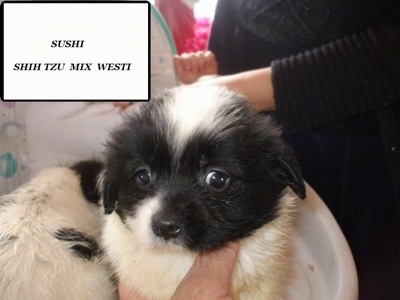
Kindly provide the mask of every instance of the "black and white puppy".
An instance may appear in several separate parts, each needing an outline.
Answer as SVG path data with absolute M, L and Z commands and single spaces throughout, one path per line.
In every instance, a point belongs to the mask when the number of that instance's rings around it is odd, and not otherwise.
M 290 195 L 289 187 L 301 198 L 305 198 L 305 186 L 298 165 L 291 152 L 280 136 L 280 132 L 268 116 L 257 113 L 243 97 L 223 88 L 211 86 L 186 86 L 167 91 L 160 97 L 139 105 L 136 113 L 128 117 L 122 125 L 113 131 L 107 145 L 105 167 L 100 179 L 106 216 L 103 238 L 104 247 L 119 279 L 128 287 L 151 299 L 165 300 L 170 298 L 200 251 L 208 251 L 222 247 L 230 241 L 240 241 L 241 249 L 231 282 L 234 299 L 281 299 L 283 287 L 287 271 L 290 230 L 293 219 L 295 195 Z
M 110 267 L 101 256 L 99 249 L 99 240 L 102 223 L 102 212 L 99 206 L 99 195 L 96 191 L 96 179 L 103 165 L 95 161 L 89 161 L 76 164 L 72 168 L 60 167 L 45 169 L 30 182 L 20 187 L 10 194 L 0 197 L 0 299 L 68 300 L 72 299 L 97 300 L 102 299 L 107 300 L 116 299 L 115 285 L 112 279 Z

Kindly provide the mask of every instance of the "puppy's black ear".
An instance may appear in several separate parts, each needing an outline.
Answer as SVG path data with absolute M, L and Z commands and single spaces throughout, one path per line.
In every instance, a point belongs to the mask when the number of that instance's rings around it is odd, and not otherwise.
M 306 189 L 301 170 L 299 164 L 294 156 L 291 151 L 287 151 L 287 152 L 279 156 L 277 160 L 278 166 L 278 176 L 282 182 L 288 185 L 296 194 L 296 195 L 302 199 L 306 199 Z
M 118 192 L 116 186 L 112 184 L 107 181 L 106 180 L 103 184 L 103 202 L 105 213 L 106 214 L 110 214 L 114 211 Z
M 97 187 L 97 179 L 99 175 L 103 168 L 103 162 L 96 160 L 89 160 L 87 161 L 81 161 L 77 163 L 70 167 L 73 170 L 80 176 L 80 185 L 83 193 L 86 199 L 91 203 L 98 204 L 100 198 L 99 191 Z

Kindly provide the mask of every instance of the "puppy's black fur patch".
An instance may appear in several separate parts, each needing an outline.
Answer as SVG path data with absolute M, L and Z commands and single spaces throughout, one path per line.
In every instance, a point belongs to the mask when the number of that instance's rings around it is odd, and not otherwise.
M 70 168 L 75 171 L 80 177 L 80 185 L 83 193 L 86 199 L 91 203 L 98 204 L 99 200 L 100 200 L 100 196 L 99 192 L 97 188 L 97 180 L 98 176 L 103 168 L 103 163 L 97 160 L 90 160 L 84 161 L 79 162 Z
M 72 250 L 75 255 L 83 259 L 90 260 L 99 255 L 100 251 L 99 246 L 94 239 L 82 233 L 70 228 L 63 228 L 54 233 L 54 237 L 62 242 L 66 242 L 68 247 Z

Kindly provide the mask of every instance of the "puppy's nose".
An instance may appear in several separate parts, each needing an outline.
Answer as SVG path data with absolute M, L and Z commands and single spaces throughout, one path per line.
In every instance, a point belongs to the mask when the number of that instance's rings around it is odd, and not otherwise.
M 181 233 L 182 229 L 182 225 L 176 221 L 174 219 L 157 214 L 153 217 L 152 222 L 152 229 L 154 233 L 158 236 L 163 238 L 166 240 L 168 240 L 172 238 L 175 238 Z

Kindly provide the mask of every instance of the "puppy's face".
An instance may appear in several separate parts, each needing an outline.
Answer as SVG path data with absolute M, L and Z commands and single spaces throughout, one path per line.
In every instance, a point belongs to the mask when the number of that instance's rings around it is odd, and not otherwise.
M 279 216 L 279 201 L 285 188 L 289 185 L 300 197 L 304 197 L 304 185 L 296 163 L 280 137 L 280 133 L 266 116 L 257 114 L 242 97 L 222 88 L 204 87 L 184 87 L 168 91 L 161 97 L 141 105 L 137 113 L 127 118 L 123 125 L 112 133 L 106 152 L 106 165 L 102 180 L 104 202 L 106 213 L 116 212 L 126 226 L 140 243 L 149 247 L 180 246 L 193 251 L 208 250 L 220 247 L 228 242 L 240 239 L 249 235 L 258 228 Z

